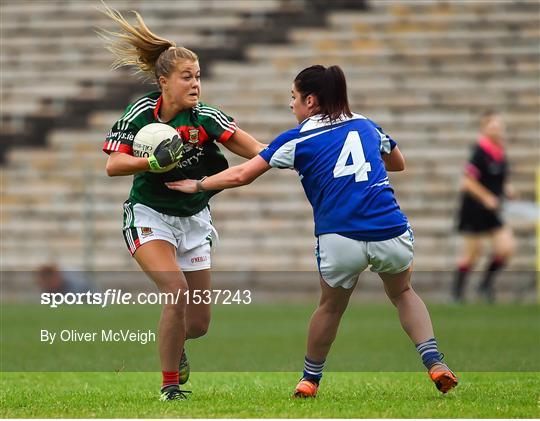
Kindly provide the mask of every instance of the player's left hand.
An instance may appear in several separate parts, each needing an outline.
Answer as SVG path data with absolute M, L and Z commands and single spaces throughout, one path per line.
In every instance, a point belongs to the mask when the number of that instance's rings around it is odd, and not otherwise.
M 509 184 L 508 184 L 504 186 L 504 194 L 507 199 L 512 200 L 517 200 L 521 198 L 519 192 L 515 189 L 513 185 Z
M 161 170 L 174 163 L 178 162 L 182 157 L 184 146 L 183 142 L 177 134 L 170 139 L 163 140 L 156 148 L 153 154 L 148 159 L 149 165 L 152 170 Z
M 169 182 L 165 183 L 168 188 L 172 190 L 180 191 L 184 193 L 197 193 L 198 189 L 196 180 L 186 179 L 185 180 L 181 180 L 172 182 Z

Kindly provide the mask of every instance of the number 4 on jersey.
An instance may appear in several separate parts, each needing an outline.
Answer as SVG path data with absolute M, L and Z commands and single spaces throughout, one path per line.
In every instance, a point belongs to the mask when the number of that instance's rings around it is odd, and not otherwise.
M 356 182 L 364 181 L 368 181 L 368 174 L 371 170 L 371 164 L 365 160 L 365 157 L 359 133 L 356 131 L 351 131 L 348 134 L 335 166 L 333 173 L 335 178 L 341 177 L 354 174 Z M 350 156 L 352 163 L 347 165 Z

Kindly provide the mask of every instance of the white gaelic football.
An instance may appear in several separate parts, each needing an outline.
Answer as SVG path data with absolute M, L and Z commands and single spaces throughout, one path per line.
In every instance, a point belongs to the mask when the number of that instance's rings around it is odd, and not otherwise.
M 137 132 L 133 142 L 133 155 L 137 157 L 149 157 L 153 154 L 156 147 L 163 141 L 171 138 L 176 135 L 180 136 L 176 130 L 170 126 L 162 123 L 152 123 L 145 126 Z M 149 170 L 150 172 L 159 173 L 167 172 L 174 168 L 177 164 L 171 164 L 171 165 L 161 170 Z

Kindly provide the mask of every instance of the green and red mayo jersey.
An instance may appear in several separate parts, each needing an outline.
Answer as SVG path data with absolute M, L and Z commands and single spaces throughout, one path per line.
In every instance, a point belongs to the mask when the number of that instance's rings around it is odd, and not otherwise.
M 165 123 L 176 129 L 184 143 L 184 153 L 180 162 L 171 170 L 165 173 L 140 172 L 135 174 L 129 200 L 134 203 L 144 204 L 159 212 L 169 215 L 186 217 L 194 215 L 206 207 L 209 200 L 218 191 L 205 191 L 193 194 L 188 194 L 168 189 L 163 183 L 187 178 L 198 179 L 220 172 L 228 167 L 228 163 L 215 142 L 224 143 L 234 134 L 237 128 L 234 119 L 217 109 L 199 102 L 194 108 L 179 113 L 172 120 Z M 121 152 L 133 155 L 133 142 L 136 134 L 143 127 L 151 123 L 161 122 L 158 114 L 162 101 L 161 92 L 154 92 L 144 96 L 128 106 L 122 116 L 114 125 L 107 136 L 103 148 L 105 153 Z

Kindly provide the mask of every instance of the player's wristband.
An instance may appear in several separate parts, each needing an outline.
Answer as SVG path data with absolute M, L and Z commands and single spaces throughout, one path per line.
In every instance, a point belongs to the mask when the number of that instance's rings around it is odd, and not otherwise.
M 202 182 L 208 177 L 206 176 L 201 179 L 196 181 L 196 183 L 197 191 L 200 192 L 205 191 L 204 187 L 202 186 Z
M 153 155 L 151 155 L 148 159 L 149 165 L 151 170 L 159 170 L 163 168 L 159 165 L 159 164 L 155 156 Z

